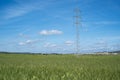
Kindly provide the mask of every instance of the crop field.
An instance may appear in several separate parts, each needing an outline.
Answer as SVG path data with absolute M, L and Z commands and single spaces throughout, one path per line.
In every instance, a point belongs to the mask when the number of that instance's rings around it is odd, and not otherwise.
M 120 80 L 120 55 L 76 55 L 78 56 L 74 55 L 40 55 L 22 54 L 0 54 L 0 80 Z

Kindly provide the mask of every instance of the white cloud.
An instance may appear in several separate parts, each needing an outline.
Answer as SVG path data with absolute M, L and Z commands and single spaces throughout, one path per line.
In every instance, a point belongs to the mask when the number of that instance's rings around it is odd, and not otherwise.
M 44 47 L 48 47 L 51 43 L 47 42 L 49 43 L 45 43 Z
M 104 40 L 100 40 L 95 44 L 98 45 L 102 45 L 108 43 Z
M 37 41 L 28 40 L 27 39 L 26 44 L 30 44 L 34 42 L 35 42 Z
M 74 44 L 74 42 L 72 41 L 67 41 L 64 43 L 68 46 L 70 46 Z
M 19 36 L 24 38 L 28 38 L 28 36 L 22 33 L 19 33 Z
M 59 35 L 63 33 L 62 31 L 56 30 L 43 30 L 38 33 L 41 35 Z
M 56 44 L 52 44 L 51 47 L 57 47 L 57 45 Z
M 19 42 L 18 44 L 22 46 L 29 44 L 33 44 L 39 41 L 40 40 L 27 40 L 23 42 Z
M 19 42 L 20 47 L 21 46 L 25 45 L 25 43 L 23 42 Z
M 46 42 L 48 43 L 45 43 L 44 47 L 48 48 L 52 48 L 57 47 L 57 45 L 52 43 Z

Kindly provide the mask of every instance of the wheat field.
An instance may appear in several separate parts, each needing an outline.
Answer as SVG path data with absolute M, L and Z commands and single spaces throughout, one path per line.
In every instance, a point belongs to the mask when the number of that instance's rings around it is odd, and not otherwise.
M 65 55 L 41 55 L 23 54 L 0 54 L 0 80 L 120 80 L 120 55 L 76 55 L 78 56 L 70 54 L 69 55 L 63 54 Z

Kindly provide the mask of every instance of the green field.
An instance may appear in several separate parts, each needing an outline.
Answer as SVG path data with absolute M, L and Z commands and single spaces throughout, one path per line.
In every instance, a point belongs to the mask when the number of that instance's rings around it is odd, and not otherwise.
M 76 55 L 38 55 L 20 54 L 0 54 L 0 80 L 120 80 L 120 55 Z

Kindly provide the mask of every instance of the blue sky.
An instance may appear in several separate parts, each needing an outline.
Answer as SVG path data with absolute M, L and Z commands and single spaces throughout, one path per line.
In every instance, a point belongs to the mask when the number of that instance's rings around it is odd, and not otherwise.
M 79 0 L 76 6 L 76 0 L 0 0 L 0 51 L 21 52 L 45 52 L 50 53 L 54 52 L 61 53 L 71 53 L 76 51 L 75 48 L 76 38 L 75 40 L 76 34 L 76 29 L 74 23 L 75 23 L 75 19 L 74 18 L 75 14 L 74 10 L 78 4 L 78 6 L 80 9 L 81 13 L 80 14 L 81 17 L 80 22 L 81 22 L 80 29 L 80 52 L 92 52 L 97 51 L 116 50 L 120 50 L 120 1 L 118 0 Z

